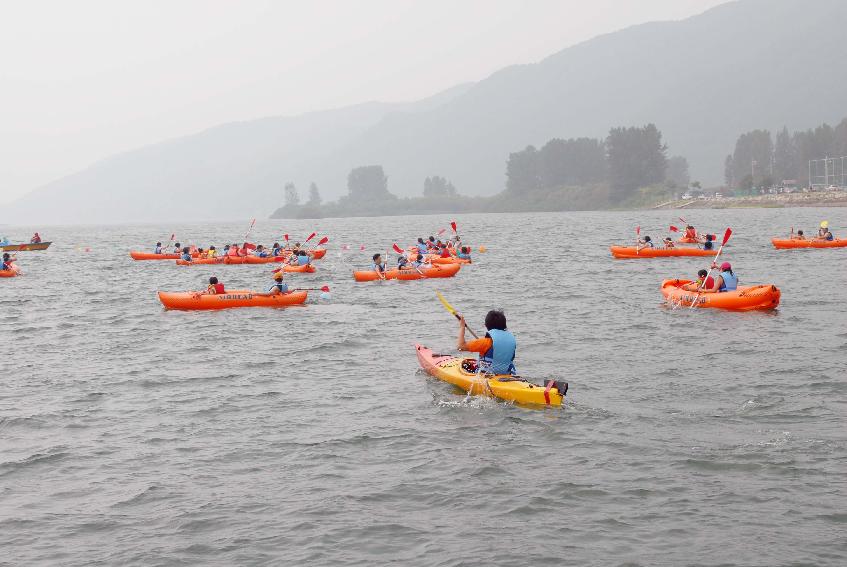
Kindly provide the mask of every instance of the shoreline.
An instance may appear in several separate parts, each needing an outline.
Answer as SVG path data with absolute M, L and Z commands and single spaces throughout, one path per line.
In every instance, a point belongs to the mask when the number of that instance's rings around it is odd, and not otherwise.
M 692 200 L 678 200 L 664 203 L 644 208 L 654 210 L 710 209 L 752 208 L 831 207 L 847 207 L 847 192 L 831 192 L 770 194 L 740 197 L 725 197 L 720 199 Z

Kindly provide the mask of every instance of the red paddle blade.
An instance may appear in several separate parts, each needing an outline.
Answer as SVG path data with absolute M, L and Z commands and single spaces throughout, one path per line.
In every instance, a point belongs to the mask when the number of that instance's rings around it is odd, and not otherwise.
M 722 245 L 725 245 L 729 239 L 732 233 L 732 229 L 728 227 L 723 238 Z
M 323 286 L 323 287 L 319 289 L 323 292 L 328 293 L 330 292 L 330 290 L 329 286 Z
M 636 228 L 636 234 L 639 235 L 640 235 L 640 232 L 641 228 L 642 227 L 638 226 Z
M 284 234 L 283 236 L 285 241 L 288 242 L 289 240 L 289 236 L 288 234 Z
M 393 247 L 394 251 L 399 254 L 403 254 L 403 250 L 395 243 L 394 242 Z
M 327 237 L 322 237 L 324 238 L 320 239 L 316 246 L 320 246 L 327 243 L 329 240 L 329 238 Z
M 316 236 L 316 232 L 314 232 L 305 240 L 304 244 L 309 241 Z
M 443 234 L 446 230 L 447 229 L 443 228 L 439 230 L 437 234 L 439 236 Z
M 283 271 L 283 268 L 277 268 L 273 270 L 272 273 L 275 274 L 281 271 Z
M 175 238 L 175 234 L 176 233 L 172 234 L 170 238 L 172 242 Z
M 365 245 L 363 244 L 361 245 L 360 246 L 360 251 L 364 251 L 365 249 Z
M 674 232 L 678 232 L 679 230 L 678 228 L 672 225 L 668 228 L 670 228 L 670 231 Z
M 451 221 L 451 223 L 450 224 L 453 231 L 455 234 L 457 231 L 457 226 L 455 221 Z

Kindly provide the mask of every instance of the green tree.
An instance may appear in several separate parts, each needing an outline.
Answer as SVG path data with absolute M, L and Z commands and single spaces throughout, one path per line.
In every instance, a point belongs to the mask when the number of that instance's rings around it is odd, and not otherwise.
M 732 158 L 733 168 L 733 179 L 742 180 L 748 173 L 753 177 L 753 184 L 757 186 L 764 176 L 772 174 L 773 144 L 770 132 L 766 130 L 755 130 L 743 134 L 738 138 Z
M 434 176 L 432 177 L 427 177 L 424 182 L 423 196 L 427 198 L 451 198 L 457 196 L 457 192 L 453 184 L 445 178 L 438 176 Z
M 375 201 L 381 199 L 394 197 L 388 190 L 388 179 L 385 174 L 381 165 L 373 165 L 359 167 L 352 169 L 348 175 L 347 181 L 349 197 L 354 200 L 369 201 Z
M 538 152 L 535 147 L 530 145 L 520 152 L 511 153 L 507 162 L 506 174 L 507 180 L 506 185 L 507 191 L 517 194 L 535 191 L 540 187 L 539 164 Z
M 773 154 L 773 175 L 776 180 L 780 181 L 790 179 L 797 179 L 798 168 L 797 157 L 797 152 L 794 146 L 792 138 L 787 128 L 783 126 L 783 129 L 777 134 Z
M 315 182 L 311 182 L 309 190 L 309 196 L 307 204 L 311 206 L 320 206 L 322 202 L 318 187 Z
M 731 154 L 726 156 L 724 163 L 724 174 L 725 182 L 728 187 L 735 187 L 734 178 L 734 167 L 733 158 Z
M 300 204 L 300 199 L 299 194 L 294 183 L 292 182 L 287 182 L 284 187 L 284 198 L 286 206 L 296 206 Z
M 630 196 L 635 189 L 659 183 L 664 180 L 667 167 L 666 147 L 662 142 L 662 135 L 653 123 L 642 127 L 612 128 L 606 140 L 606 147 L 610 182 L 613 195 L 618 200 L 622 200 Z
M 606 180 L 606 160 L 604 143 L 600 140 L 587 138 L 570 139 L 566 140 L 556 138 L 547 142 L 541 149 L 539 153 L 539 186 L 546 189 L 577 185 L 585 185 Z

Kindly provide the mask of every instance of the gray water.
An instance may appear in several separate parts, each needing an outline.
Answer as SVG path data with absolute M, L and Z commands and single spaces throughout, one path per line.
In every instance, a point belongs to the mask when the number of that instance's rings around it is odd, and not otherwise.
M 24 277 L 0 280 L 0 337 L 5 353 L 0 394 L 0 563 L 12 565 L 758 565 L 847 565 L 847 354 L 847 250 L 775 251 L 768 240 L 793 225 L 811 232 L 822 218 L 847 233 L 847 209 L 686 211 L 700 229 L 735 232 L 725 253 L 744 283 L 774 283 L 783 291 L 781 308 L 764 314 L 666 308 L 658 288 L 663 277 L 691 276 L 708 258 L 612 261 L 607 245 L 632 240 L 635 225 L 657 238 L 679 220 L 670 212 L 471 215 L 457 218 L 464 241 L 489 248 L 454 279 L 355 284 L 350 271 L 367 266 L 372 252 L 437 231 L 451 220 L 432 216 L 258 223 L 252 239 L 268 243 L 285 231 L 302 237 L 313 230 L 331 236 L 330 251 L 315 275 L 291 274 L 289 283 L 333 289 L 330 303 L 313 296 L 303 308 L 166 313 L 154 291 L 198 289 L 214 274 L 232 288 L 268 286 L 268 266 L 176 266 L 169 262 L 131 262 L 126 252 L 171 236 L 202 245 L 240 239 L 247 223 L 116 227 L 21 227 L 15 234 L 23 238 L 37 228 L 56 243 L 45 253 L 20 253 Z M 418 372 L 413 345 L 418 341 L 444 352 L 454 347 L 457 324 L 437 303 L 434 290 L 441 290 L 478 330 L 488 308 L 503 307 L 519 342 L 518 367 L 523 375 L 565 378 L 572 386 L 565 408 L 537 410 L 466 396 Z

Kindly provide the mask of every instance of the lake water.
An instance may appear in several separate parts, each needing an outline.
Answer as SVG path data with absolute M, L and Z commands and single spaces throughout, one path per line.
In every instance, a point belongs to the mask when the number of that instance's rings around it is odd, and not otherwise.
M 25 238 L 35 229 L 56 243 L 45 253 L 19 253 L 25 277 L 0 280 L 0 335 L 5 353 L 0 399 L 0 564 L 19 565 L 739 565 L 846 565 L 847 554 L 847 249 L 775 251 L 768 240 L 794 226 L 810 232 L 826 218 L 839 236 L 847 233 L 847 209 L 685 211 L 698 228 L 721 234 L 728 225 L 735 231 L 725 254 L 743 283 L 773 283 L 782 289 L 782 303 L 775 313 L 743 313 L 665 308 L 658 288 L 663 278 L 693 276 L 708 258 L 612 261 L 607 245 L 632 240 L 636 224 L 657 239 L 679 220 L 673 211 L 474 215 L 457 218 L 464 241 L 489 249 L 454 279 L 355 284 L 350 272 L 368 266 L 371 253 L 436 232 L 452 219 L 433 216 L 257 222 L 252 239 L 268 244 L 285 232 L 302 238 L 313 230 L 332 239 L 315 275 L 292 274 L 288 283 L 333 288 L 330 303 L 313 298 L 301 309 L 165 312 L 154 291 L 200 289 L 212 274 L 234 289 L 269 286 L 268 266 L 176 266 L 169 262 L 132 262 L 126 252 L 170 237 L 203 245 L 241 239 L 248 223 L 105 227 L 21 227 L 14 235 Z M 413 345 L 418 341 L 444 352 L 454 347 L 457 324 L 435 300 L 438 289 L 479 329 L 487 309 L 502 306 L 519 343 L 517 366 L 523 375 L 564 377 L 572 386 L 565 407 L 551 410 L 528 409 L 464 396 L 419 372 Z

